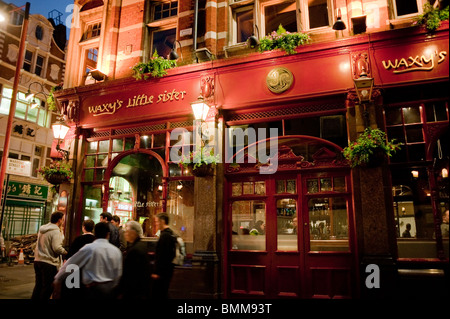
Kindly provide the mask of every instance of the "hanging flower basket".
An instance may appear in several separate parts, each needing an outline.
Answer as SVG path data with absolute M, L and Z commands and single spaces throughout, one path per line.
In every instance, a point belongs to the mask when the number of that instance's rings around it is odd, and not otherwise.
M 52 190 L 58 192 L 59 185 L 65 182 L 70 182 L 71 178 L 73 177 L 73 173 L 71 169 L 71 165 L 67 161 L 61 160 L 53 160 L 49 166 L 45 166 L 40 168 L 38 172 L 46 181 L 53 185 Z
M 190 167 L 193 175 L 197 177 L 201 177 L 212 176 L 214 172 L 214 168 L 213 164 L 204 164 L 195 168 L 193 164 L 191 164 Z
M 190 152 L 189 156 L 183 156 L 178 165 L 182 168 L 189 168 L 193 175 L 197 177 L 201 177 L 210 176 L 214 174 L 214 168 L 217 164 L 218 160 L 218 156 L 215 156 L 213 150 L 205 147 L 199 148 L 201 149 Z
M 357 138 L 357 140 L 343 150 L 343 155 L 350 163 L 351 167 L 361 166 L 362 167 L 376 167 L 381 165 L 387 158 L 387 156 L 391 157 L 397 150 L 399 150 L 402 143 L 395 143 L 395 140 L 387 141 L 385 132 L 384 132 L 379 129 L 366 128 L 364 132 Z

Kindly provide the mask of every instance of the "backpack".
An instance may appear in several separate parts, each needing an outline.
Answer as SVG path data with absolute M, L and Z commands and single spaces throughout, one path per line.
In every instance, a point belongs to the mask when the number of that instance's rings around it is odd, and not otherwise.
M 185 250 L 185 245 L 183 239 L 179 236 L 175 234 L 173 236 L 175 239 L 175 256 L 173 260 L 172 261 L 173 264 L 182 266 L 184 264 L 184 260 L 186 255 Z

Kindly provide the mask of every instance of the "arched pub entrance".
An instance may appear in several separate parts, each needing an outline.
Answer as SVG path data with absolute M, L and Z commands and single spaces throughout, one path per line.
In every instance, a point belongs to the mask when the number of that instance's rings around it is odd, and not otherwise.
M 228 298 L 351 298 L 356 294 L 358 274 L 356 264 L 357 257 L 351 187 L 350 169 L 341 154 L 342 148 L 326 140 L 308 136 L 278 137 L 278 168 L 275 174 L 259 174 L 260 165 L 251 150 L 257 149 L 256 145 L 249 146 L 236 154 L 234 163 L 226 164 L 226 223 L 225 227 L 226 243 L 225 269 L 226 273 L 226 293 Z M 267 143 L 268 139 L 255 144 Z
M 137 149 L 124 152 L 113 159 L 105 172 L 105 176 L 104 180 L 108 182 L 103 195 L 103 208 L 115 215 L 120 216 L 123 223 L 130 219 L 136 220 L 143 224 L 144 232 L 144 236 L 154 236 L 157 230 L 153 224 L 154 222 L 153 217 L 159 213 L 165 211 L 166 205 L 166 191 L 167 170 L 165 162 L 160 155 L 150 150 L 142 149 Z

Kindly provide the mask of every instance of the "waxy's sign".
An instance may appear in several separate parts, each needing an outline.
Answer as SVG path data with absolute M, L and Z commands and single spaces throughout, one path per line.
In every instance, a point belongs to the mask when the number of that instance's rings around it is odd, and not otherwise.
M 166 90 L 162 93 L 157 95 L 157 98 L 153 95 L 141 94 L 135 95 L 131 97 L 126 101 L 117 99 L 114 101 L 104 103 L 96 105 L 88 106 L 89 114 L 96 116 L 111 115 L 115 114 L 117 110 L 121 109 L 124 105 L 125 108 L 132 108 L 144 106 L 156 103 L 156 104 L 161 103 L 184 100 L 185 94 L 186 96 L 186 91 L 176 91 L 174 88 L 171 92 Z
M 428 55 L 424 54 L 420 56 L 416 55 L 415 57 L 411 56 L 407 58 L 395 59 L 394 61 L 388 60 L 382 60 L 383 67 L 387 70 L 392 69 L 394 73 L 401 73 L 417 71 L 430 71 L 434 69 L 435 65 L 435 60 L 437 60 L 437 64 L 441 63 L 445 60 L 447 55 L 447 51 L 439 51 L 441 52 L 435 51 L 428 54 Z

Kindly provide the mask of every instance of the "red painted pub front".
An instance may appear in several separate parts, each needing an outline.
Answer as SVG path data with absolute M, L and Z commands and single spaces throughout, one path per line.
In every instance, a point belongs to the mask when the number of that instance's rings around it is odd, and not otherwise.
M 72 130 L 71 155 L 77 175 L 72 186 L 73 200 L 69 210 L 74 214 L 68 220 L 71 238 L 78 234 L 83 218 L 97 219 L 102 210 L 119 215 L 123 221 L 134 219 L 142 223 L 146 237 L 155 238 L 154 215 L 165 210 L 170 215 L 172 228 L 184 238 L 189 259 L 184 266 L 177 266 L 171 290 L 173 296 L 197 298 L 352 298 L 403 293 L 405 272 L 438 269 L 438 275 L 448 272 L 448 235 L 441 233 L 442 214 L 448 207 L 448 113 L 449 38 L 447 21 L 439 29 L 431 35 L 420 28 L 410 28 L 360 35 L 329 42 L 315 43 L 297 48 L 297 54 L 287 55 L 280 51 L 262 53 L 183 66 L 168 71 L 167 77 L 144 80 L 119 79 L 58 91 L 55 95 Z M 389 138 L 403 142 L 402 151 L 379 166 L 350 168 L 341 151 L 368 126 L 384 130 Z M 211 176 L 195 177 L 189 169 L 181 168 L 171 155 L 193 150 L 196 135 L 208 135 L 208 141 L 222 157 Z M 364 70 L 374 81 L 371 101 L 363 105 L 357 98 L 354 82 Z M 194 122 L 191 105 L 205 89 L 205 82 L 209 85 L 205 98 L 211 107 L 204 123 Z M 381 289 L 371 289 L 366 284 L 368 264 L 379 270 Z M 413 225 L 414 238 L 402 237 L 406 224 Z M 269 164 L 261 164 L 261 155 L 269 155 Z M 410 171 L 418 171 L 418 178 L 412 178 Z

